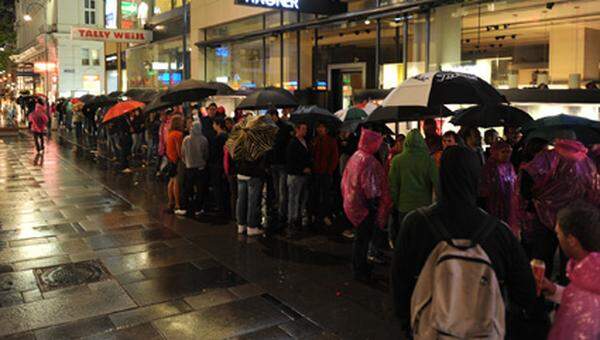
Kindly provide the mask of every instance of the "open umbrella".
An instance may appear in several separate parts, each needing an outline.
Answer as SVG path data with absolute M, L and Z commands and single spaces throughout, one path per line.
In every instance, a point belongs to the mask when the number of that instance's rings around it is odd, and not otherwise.
M 80 97 L 79 98 L 80 101 L 84 103 L 87 103 L 91 101 L 95 98 L 95 96 L 90 94 L 87 94 Z
M 339 131 L 343 131 L 352 133 L 356 132 L 359 128 L 364 127 L 369 129 L 380 133 L 386 135 L 393 135 L 394 133 L 388 126 L 383 123 L 377 122 L 369 122 L 365 119 L 358 120 L 348 120 L 344 121 Z
M 237 109 L 250 110 L 257 110 L 275 108 L 294 108 L 299 106 L 297 101 L 287 90 L 271 88 L 269 89 L 261 89 L 249 95 L 238 105 Z
M 340 119 L 327 110 L 314 105 L 312 106 L 300 106 L 296 111 L 292 113 L 290 117 L 290 121 L 294 123 L 303 122 L 307 123 L 311 125 L 315 125 L 318 123 L 323 123 L 331 127 L 335 128 L 339 127 L 343 123 Z
M 162 95 L 162 100 L 178 103 L 189 102 L 196 102 L 201 101 L 207 97 L 217 94 L 217 89 L 213 86 L 205 82 L 192 79 L 188 79 L 168 89 L 166 94 Z
M 272 148 L 274 143 L 278 128 L 267 116 L 248 116 L 234 127 L 226 143 L 228 150 L 232 151 L 233 157 L 236 160 L 254 161 L 258 159 Z
M 153 101 L 157 95 L 158 93 L 158 91 L 154 90 L 147 90 L 141 94 L 138 98 L 139 99 L 133 99 L 142 102 L 146 104 L 147 104 Z
M 230 96 L 236 94 L 236 91 L 228 85 L 224 83 L 218 82 L 213 82 L 208 82 L 209 85 L 217 90 L 217 91 L 215 95 L 222 96 Z
M 106 114 L 103 119 L 103 123 L 106 123 L 111 120 L 115 119 L 131 112 L 137 109 L 143 108 L 145 104 L 141 102 L 131 100 L 127 100 L 129 101 L 120 102 L 110 108 Z
M 545 117 L 525 124 L 521 130 L 526 141 L 535 137 L 551 141 L 560 136 L 566 129 L 574 132 L 578 140 L 587 145 L 597 144 L 600 143 L 600 121 L 592 120 L 571 115 L 561 114 L 553 116 Z
M 155 97 L 144 109 L 143 112 L 145 113 L 149 113 L 159 111 L 179 104 L 162 100 L 162 96 L 167 92 L 165 91 L 160 91 Z
M 123 95 L 124 96 L 128 98 L 134 98 L 139 96 L 143 94 L 146 90 L 146 89 L 137 88 L 133 88 L 126 91 Z
M 358 90 L 354 96 L 355 102 L 362 102 L 366 100 L 382 100 L 386 98 L 391 92 L 393 90 L 389 89 L 364 89 L 362 90 Z
M 120 91 L 114 91 L 110 93 L 109 92 L 108 97 L 115 98 L 122 97 L 124 94 L 124 92 Z
M 473 106 L 468 108 L 455 111 L 454 116 L 450 122 L 455 125 L 460 126 L 473 126 L 487 128 L 501 126 L 520 127 L 533 120 L 533 118 L 526 112 L 513 106 L 505 105 L 489 105 L 487 106 Z
M 447 104 L 462 104 L 495 105 L 507 102 L 505 98 L 492 86 L 477 76 L 465 73 L 440 71 L 421 74 L 406 80 L 389 94 L 383 101 L 381 107 L 374 111 L 368 120 L 406 121 L 419 120 L 449 115 L 452 112 L 443 106 Z M 378 110 L 379 114 L 375 115 Z

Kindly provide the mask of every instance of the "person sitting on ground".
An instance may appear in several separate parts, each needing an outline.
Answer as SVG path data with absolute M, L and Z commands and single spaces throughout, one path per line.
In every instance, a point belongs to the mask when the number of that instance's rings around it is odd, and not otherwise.
M 535 301 L 536 296 L 535 283 L 528 259 L 515 236 L 505 224 L 489 215 L 477 207 L 478 179 L 481 172 L 480 162 L 476 154 L 464 147 L 452 146 L 444 152 L 440 169 L 440 187 L 441 195 L 438 202 L 427 208 L 409 213 L 403 221 L 395 246 L 390 276 L 395 313 L 404 329 L 409 331 L 411 314 L 416 311 L 411 309 L 411 298 L 421 271 L 434 248 L 441 240 L 435 237 L 432 228 L 440 229 L 428 222 L 435 220 L 443 226 L 452 239 L 470 239 L 485 226 L 491 227 L 488 236 L 478 242 L 489 258 L 496 277 L 501 284 L 501 289 L 506 289 L 507 293 L 506 297 L 511 304 L 509 311 L 529 310 Z M 463 306 L 465 308 L 478 308 L 481 304 Z M 510 323 L 507 334 L 511 333 Z
M 167 173 L 169 180 L 167 189 L 168 193 L 168 207 L 167 212 L 183 215 L 187 213 L 181 209 L 180 198 L 180 184 L 178 180 L 178 170 L 181 157 L 181 146 L 183 139 L 183 117 L 178 114 L 172 116 L 168 135 L 166 139 L 166 155 L 168 160 Z
M 558 213 L 556 231 L 561 248 L 570 259 L 567 266 L 567 273 L 570 283 L 565 288 L 557 285 L 544 278 L 541 285 L 542 290 L 548 299 L 560 304 L 548 340 L 577 339 L 600 339 L 600 211 L 597 207 L 587 203 L 580 202 L 563 209 Z
M 400 224 L 406 215 L 411 211 L 420 207 L 428 206 L 432 203 L 434 193 L 437 189 L 438 181 L 438 170 L 433 160 L 429 154 L 429 150 L 426 143 L 418 129 L 412 129 L 407 135 L 402 153 L 394 157 L 389 173 L 389 183 L 391 194 L 394 204 L 394 218 L 397 223 L 393 224 L 389 236 L 392 243 L 395 243 L 396 238 Z

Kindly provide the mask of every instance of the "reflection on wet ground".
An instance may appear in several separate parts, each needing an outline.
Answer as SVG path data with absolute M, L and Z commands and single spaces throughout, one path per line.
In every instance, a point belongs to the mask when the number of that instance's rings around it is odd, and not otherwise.
M 228 338 L 251 339 L 383 339 L 396 338 L 397 330 L 391 316 L 391 301 L 386 285 L 371 287 L 352 281 L 349 263 L 351 245 L 333 240 L 332 234 L 307 237 L 292 243 L 278 237 L 257 239 L 238 238 L 235 234 L 235 226 L 226 221 L 209 216 L 194 220 L 162 214 L 161 209 L 165 198 L 163 184 L 155 180 L 152 169 L 138 168 L 130 175 L 120 175 L 109 162 L 90 153 L 87 143 L 74 144 L 63 138 L 49 142 L 44 155 L 34 155 L 32 138 L 23 134 L 18 137 L 0 137 L 0 313 L 0 335 L 28 339 L 84 338 L 93 339 L 213 339 Z

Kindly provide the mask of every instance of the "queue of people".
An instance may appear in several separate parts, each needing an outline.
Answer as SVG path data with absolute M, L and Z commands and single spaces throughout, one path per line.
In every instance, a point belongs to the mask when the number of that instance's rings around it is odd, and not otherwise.
M 158 176 L 168 177 L 166 212 L 193 217 L 211 212 L 236 221 L 238 233 L 251 237 L 281 233 L 293 241 L 308 233 L 322 232 L 333 225 L 344 225 L 351 231 L 343 234 L 353 239 L 352 271 L 357 280 L 371 283 L 375 264 L 386 263 L 384 253 L 391 248 L 391 284 L 396 315 L 410 337 L 420 338 L 435 331 L 467 337 L 500 338 L 569 338 L 594 339 L 600 335 L 600 273 L 597 269 L 600 250 L 600 179 L 596 147 L 583 145 L 570 130 L 551 142 L 535 139 L 521 141 L 517 130 L 506 127 L 504 139 L 492 131 L 484 133 L 488 150 L 483 150 L 481 133 L 477 127 L 463 127 L 458 133 L 450 131 L 440 135 L 435 120 L 423 121 L 423 131 L 416 129 L 392 139 L 368 128 L 339 132 L 322 122 L 301 122 L 293 124 L 277 110 L 269 110 L 266 120 L 278 129 L 269 151 L 250 161 L 228 148 L 229 135 L 236 124 L 246 124 L 249 117 L 226 118 L 223 110 L 211 103 L 206 109 L 196 108 L 186 117 L 181 107 L 145 115 L 139 110 L 103 125 L 94 127 L 95 118 L 87 123 L 80 104 L 65 104 L 61 124 L 74 124 L 77 139 L 87 132 L 106 138 L 109 155 L 118 156 L 122 172 L 131 172 L 129 162 L 136 158 L 145 166 L 155 163 Z M 446 294 L 459 294 L 483 282 L 469 283 L 468 275 L 455 277 L 458 284 L 447 289 L 435 284 L 435 273 L 429 260 L 465 240 L 478 246 L 476 256 L 493 270 L 494 284 L 481 288 L 490 304 L 483 303 L 491 312 L 480 312 L 481 303 L 457 306 Z M 458 326 L 448 321 L 436 331 L 414 321 L 457 316 L 441 315 L 443 308 L 459 308 L 460 315 L 479 315 L 479 321 L 489 328 Z M 43 100 L 36 105 L 29 119 L 38 150 L 43 150 L 44 116 Z M 415 304 L 415 298 L 442 288 L 441 298 L 426 306 Z M 535 277 L 530 266 L 530 260 L 541 260 L 545 266 L 544 279 Z M 454 265 L 458 273 L 467 273 L 475 269 L 459 261 Z M 552 326 L 550 316 L 555 307 L 548 300 L 560 304 Z M 467 253 L 472 246 L 458 247 L 458 251 Z

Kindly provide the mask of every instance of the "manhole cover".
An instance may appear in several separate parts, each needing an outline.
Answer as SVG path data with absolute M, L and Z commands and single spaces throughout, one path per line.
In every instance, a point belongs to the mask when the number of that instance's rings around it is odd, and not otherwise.
M 43 268 L 38 268 L 33 271 L 35 275 L 42 292 L 73 286 L 91 283 L 107 279 L 111 276 L 104 266 L 98 260 L 91 260 L 76 263 L 72 263 Z

